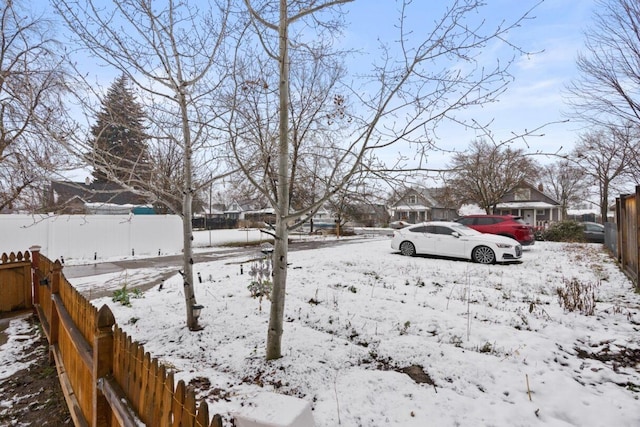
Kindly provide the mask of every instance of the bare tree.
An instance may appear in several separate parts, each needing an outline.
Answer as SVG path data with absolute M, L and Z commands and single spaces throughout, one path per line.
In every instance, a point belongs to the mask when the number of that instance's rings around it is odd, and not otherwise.
M 343 229 L 348 221 L 361 222 L 370 222 L 375 219 L 380 218 L 369 218 L 373 214 L 377 214 L 377 207 L 384 203 L 384 199 L 386 195 L 381 187 L 382 182 L 373 180 L 367 179 L 367 174 L 359 174 L 352 177 L 348 183 L 326 201 L 325 205 L 334 216 L 334 220 L 336 224 L 336 231 L 339 236 L 345 233 Z M 388 216 L 386 216 L 382 220 L 388 223 Z
M 607 126 L 612 122 L 632 122 L 640 126 L 640 99 L 637 88 L 640 84 L 640 31 L 640 3 L 636 0 L 598 0 L 592 26 L 587 29 L 586 34 L 585 51 L 578 56 L 577 64 L 580 75 L 568 88 L 570 95 L 568 102 L 577 116 L 588 121 Z
M 56 53 L 61 47 L 51 36 L 51 23 L 32 15 L 29 9 L 20 8 L 20 1 L 4 1 L 0 6 L 0 96 L 0 211 L 17 207 L 34 207 L 28 199 L 34 193 L 30 190 L 37 186 L 43 187 L 48 176 L 67 167 L 68 163 L 63 154 L 46 135 L 43 123 L 57 121 L 61 114 L 60 96 L 64 93 L 64 67 Z
M 571 160 L 561 160 L 561 161 L 547 165 L 542 168 L 541 179 L 544 187 L 544 191 L 560 202 L 561 212 L 562 218 L 566 218 L 569 206 L 577 204 L 585 200 L 587 197 L 591 180 L 587 178 L 583 169 L 577 166 Z
M 496 206 L 507 193 L 527 180 L 537 179 L 538 168 L 535 162 L 525 155 L 524 150 L 520 149 L 514 149 L 505 144 L 497 144 L 480 139 L 473 142 L 468 150 L 454 155 L 450 165 L 451 170 L 446 181 L 446 185 L 453 197 L 461 203 L 476 203 L 488 214 L 492 213 Z
M 640 148 L 634 127 L 630 126 L 611 126 L 599 128 L 581 135 L 580 140 L 575 146 L 570 158 L 592 184 L 596 186 L 597 190 L 598 203 L 602 222 L 606 222 L 610 196 L 613 191 L 619 191 L 632 174 L 629 166 L 631 161 L 636 155 Z
M 474 19 L 482 5 L 480 1 L 452 1 L 428 32 L 422 26 L 415 32 L 403 17 L 410 15 L 410 1 L 400 2 L 397 44 L 381 44 L 381 63 L 375 64 L 368 77 L 350 76 L 356 80 L 346 85 L 346 78 L 331 73 L 330 62 L 338 63 L 339 53 L 334 46 L 342 28 L 340 8 L 353 0 L 244 0 L 250 15 L 252 31 L 245 34 L 247 42 L 235 61 L 236 91 L 229 98 L 234 101 L 229 128 L 232 149 L 247 178 L 267 196 L 276 213 L 273 292 L 267 340 L 266 359 L 280 358 L 287 274 L 288 232 L 356 178 L 365 173 L 374 175 L 398 169 L 383 166 L 374 153 L 400 143 L 409 143 L 420 155 L 425 155 L 432 145 L 431 131 L 444 119 L 457 120 L 455 112 L 466 107 L 494 101 L 510 81 L 507 70 L 513 58 L 487 65 L 484 58 L 480 59 L 489 43 L 507 43 L 507 33 L 523 22 L 527 14 L 511 23 L 503 22 L 492 28 Z M 307 171 L 316 177 L 316 197 L 299 204 L 291 203 L 291 189 L 302 175 L 294 172 L 310 157 L 315 157 L 317 162 L 308 162 Z M 309 87 L 302 92 L 300 82 L 323 81 L 323 85 Z M 254 66 L 239 59 L 249 52 Z M 309 70 L 316 70 L 321 79 L 312 79 Z M 416 169 L 424 169 L 424 157 L 420 157 Z M 262 52 L 251 50 L 254 45 L 261 46 Z M 514 54 L 523 53 L 513 45 Z M 314 171 L 309 165 L 322 165 Z
M 55 7 L 75 37 L 75 42 L 100 61 L 128 78 L 144 109 L 150 157 L 149 164 L 152 179 L 145 182 L 133 176 L 126 182 L 111 167 L 108 159 L 94 163 L 103 173 L 128 190 L 136 192 L 165 205 L 170 212 L 181 214 L 183 226 L 183 271 L 187 325 L 192 330 L 199 329 L 198 319 L 194 315 L 196 300 L 193 287 L 192 222 L 192 202 L 197 191 L 228 172 L 220 161 L 225 156 L 215 131 L 215 123 L 221 113 L 216 92 L 228 74 L 224 56 L 226 38 L 229 32 L 228 22 L 229 2 L 224 0 L 207 2 L 207 6 L 201 9 L 181 1 L 170 0 L 161 6 L 145 0 L 122 0 L 105 6 L 101 1 L 87 0 L 54 0 Z M 70 150 L 79 156 L 91 151 L 87 144 L 87 129 L 78 123 L 72 128 L 53 130 L 53 134 Z M 76 83 L 78 99 L 88 115 L 95 115 L 95 101 L 100 95 L 91 82 L 81 80 Z

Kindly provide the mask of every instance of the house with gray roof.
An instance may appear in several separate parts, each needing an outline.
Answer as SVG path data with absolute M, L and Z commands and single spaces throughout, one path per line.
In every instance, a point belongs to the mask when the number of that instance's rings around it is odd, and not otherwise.
M 507 193 L 496 206 L 494 214 L 503 215 L 513 215 L 522 217 L 525 222 L 529 225 L 539 227 L 547 225 L 551 223 L 563 220 L 562 216 L 561 203 L 544 193 L 542 185 L 537 187 L 524 181 L 523 183 Z
M 50 185 L 46 210 L 58 214 L 105 214 L 154 213 L 153 209 L 142 196 L 126 190 L 114 183 L 108 182 L 86 180 L 85 182 L 62 181 L 52 181 Z
M 441 189 L 433 188 L 420 188 L 414 187 L 408 189 L 401 195 L 397 201 L 390 206 L 389 211 L 391 217 L 390 221 L 405 221 L 411 223 L 415 223 L 434 220 L 452 220 L 458 217 L 457 209 L 445 205 L 441 196 Z

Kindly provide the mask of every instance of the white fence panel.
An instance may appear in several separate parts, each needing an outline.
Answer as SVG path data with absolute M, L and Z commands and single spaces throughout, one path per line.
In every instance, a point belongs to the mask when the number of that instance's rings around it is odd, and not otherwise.
M 4 215 L 0 215 L 0 253 L 27 249 L 35 244 L 41 246 L 41 252 L 51 259 L 63 258 L 68 259 L 93 259 L 95 254 L 100 259 L 133 255 L 157 255 L 158 251 L 165 253 L 176 253 L 182 249 L 182 219 L 176 215 Z

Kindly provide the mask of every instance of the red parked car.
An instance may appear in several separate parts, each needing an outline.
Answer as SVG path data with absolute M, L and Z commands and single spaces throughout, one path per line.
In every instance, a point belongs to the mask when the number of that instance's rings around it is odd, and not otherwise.
M 471 228 L 483 233 L 495 234 L 509 237 L 516 240 L 523 246 L 535 244 L 535 238 L 533 228 L 525 223 L 522 217 L 510 215 L 487 215 L 479 214 L 477 215 L 469 215 L 458 218 L 455 221 L 463 224 Z

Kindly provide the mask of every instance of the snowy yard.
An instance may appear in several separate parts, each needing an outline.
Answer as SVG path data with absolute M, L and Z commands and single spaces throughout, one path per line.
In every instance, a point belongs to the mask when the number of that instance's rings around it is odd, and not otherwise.
M 192 384 L 210 403 L 210 412 L 224 415 L 243 410 L 261 390 L 271 390 L 310 401 L 317 427 L 352 426 L 533 426 L 640 426 L 640 296 L 599 245 L 540 242 L 525 251 L 521 264 L 486 266 L 463 261 L 419 257 L 408 258 L 392 252 L 389 237 L 374 237 L 334 247 L 290 253 L 283 349 L 284 357 L 271 363 L 263 360 L 270 302 L 251 297 L 249 290 L 251 262 L 259 253 L 194 265 L 204 281 L 195 286 L 197 301 L 205 307 L 200 318 L 205 330 L 190 333 L 185 327 L 182 281 L 178 275 L 132 300 L 129 308 L 106 298 L 94 300 L 95 305 L 109 304 L 120 326 L 152 354 L 176 369 L 176 378 Z M 571 283 L 595 290 L 595 314 L 591 316 L 563 310 L 556 291 Z M 79 287 L 99 287 L 106 277 L 98 276 L 70 280 Z M 120 275 L 122 285 L 128 276 Z

